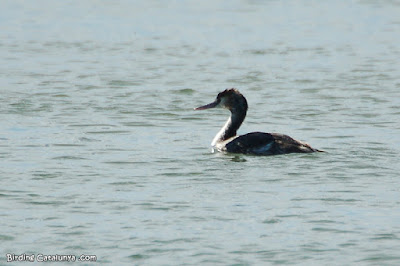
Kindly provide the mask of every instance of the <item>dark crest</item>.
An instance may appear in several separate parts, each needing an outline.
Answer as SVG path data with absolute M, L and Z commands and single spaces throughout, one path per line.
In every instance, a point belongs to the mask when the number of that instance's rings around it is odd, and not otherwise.
M 232 95 L 233 94 L 241 95 L 241 94 L 237 89 L 233 88 L 229 89 L 226 89 L 218 94 L 217 97 L 219 99 L 223 97 L 228 97 Z
M 241 110 L 245 114 L 247 110 L 248 107 L 247 102 L 245 98 L 237 89 L 233 88 L 229 89 L 227 89 L 221 92 L 217 95 L 217 101 L 220 102 L 222 98 L 225 98 L 224 107 L 232 111 L 232 110 L 236 109 L 237 110 Z

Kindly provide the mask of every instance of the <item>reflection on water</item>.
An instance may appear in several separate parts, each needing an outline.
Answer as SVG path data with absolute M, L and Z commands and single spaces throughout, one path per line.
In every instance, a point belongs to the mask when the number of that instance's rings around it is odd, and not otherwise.
M 288 5 L 277 1 L 252 1 L 225 3 L 204 2 L 195 4 L 177 2 L 105 2 L 94 5 L 90 2 L 69 3 L 44 1 L 37 5 L 6 0 L 3 4 L 0 49 L 0 114 L 2 118 L 0 138 L 1 177 L 0 204 L 2 209 L 0 246 L 5 254 L 96 254 L 99 263 L 163 264 L 167 261 L 182 264 L 260 264 L 271 263 L 330 264 L 372 263 L 394 265 L 399 264 L 400 232 L 398 165 L 400 127 L 398 121 L 400 101 L 399 61 L 399 5 L 390 1 L 292 3 Z M 294 154 L 266 157 L 211 153 L 209 144 L 228 116 L 225 110 L 197 113 L 193 108 L 215 96 L 218 91 L 235 86 L 246 96 L 249 103 L 248 115 L 239 133 L 258 131 L 285 133 L 326 151 L 318 154 Z

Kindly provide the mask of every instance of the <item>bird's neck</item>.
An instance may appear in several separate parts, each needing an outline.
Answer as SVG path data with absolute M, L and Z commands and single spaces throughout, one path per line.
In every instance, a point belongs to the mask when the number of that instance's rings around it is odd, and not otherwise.
M 246 116 L 246 114 L 247 110 L 231 110 L 231 114 L 225 124 L 213 139 L 212 146 L 216 146 L 217 143 L 222 142 L 235 136 L 239 127 L 240 127 Z

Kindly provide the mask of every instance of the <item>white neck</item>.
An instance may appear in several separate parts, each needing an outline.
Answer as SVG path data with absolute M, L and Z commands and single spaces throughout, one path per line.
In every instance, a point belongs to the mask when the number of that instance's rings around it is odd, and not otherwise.
M 215 147 L 216 146 L 218 142 L 223 141 L 223 137 L 225 134 L 225 133 L 232 123 L 232 120 L 231 116 L 230 116 L 223 127 L 220 130 L 215 136 L 211 144 L 211 146 Z
M 211 144 L 214 148 L 217 144 L 233 137 L 236 136 L 237 129 L 239 128 L 242 123 L 244 119 L 246 114 L 245 112 L 243 113 L 231 112 L 231 115 L 228 119 L 225 124 L 216 135 L 213 140 Z

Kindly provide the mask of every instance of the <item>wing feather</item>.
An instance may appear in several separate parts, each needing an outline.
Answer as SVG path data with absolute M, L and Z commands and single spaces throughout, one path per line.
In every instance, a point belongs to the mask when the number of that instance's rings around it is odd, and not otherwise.
M 317 151 L 310 146 L 304 142 L 298 141 L 286 135 L 277 133 L 252 132 L 238 137 L 227 143 L 224 148 L 225 151 L 235 153 L 241 153 L 261 155 L 268 155 L 290 153 L 305 153 Z

